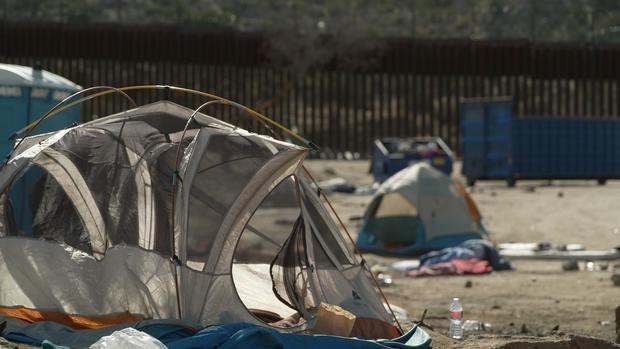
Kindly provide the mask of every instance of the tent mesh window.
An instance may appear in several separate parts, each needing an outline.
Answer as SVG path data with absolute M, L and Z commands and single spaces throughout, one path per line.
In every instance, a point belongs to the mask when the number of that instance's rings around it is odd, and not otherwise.
M 274 257 L 282 247 L 294 230 L 295 217 L 299 217 L 301 211 L 296 193 L 296 185 L 293 177 L 288 177 L 274 188 L 253 214 L 243 231 L 236 248 L 234 258 L 235 263 L 270 264 Z
M 92 255 L 103 256 L 109 247 L 120 244 L 138 246 L 170 256 L 171 237 L 170 216 L 171 206 L 170 202 L 172 181 L 177 145 L 171 139 L 180 140 L 180 134 L 166 134 L 142 121 L 129 121 L 73 129 L 52 145 L 37 155 L 28 170 L 10 185 L 11 196 L 19 195 L 28 199 L 16 212 L 7 199 L 4 212 L 8 222 L 15 220 L 21 235 L 46 238 L 64 243 Z M 195 132 L 190 131 L 181 143 L 184 149 Z
M 211 245 L 227 212 L 246 185 L 249 179 L 272 157 L 272 153 L 263 145 L 258 144 L 247 137 L 228 133 L 219 133 L 214 129 L 211 135 L 203 157 L 202 157 L 190 190 L 189 214 L 187 240 L 187 257 L 190 262 L 205 263 L 208 258 Z
M 318 305 L 317 298 L 312 291 L 311 279 L 312 275 L 311 264 L 308 258 L 307 249 L 307 239 L 304 221 L 300 216 L 296 222 L 292 233 L 284 245 L 272 261 L 270 268 L 273 291 L 278 299 L 292 308 L 305 315 L 314 310 Z
M 323 205 L 317 194 L 306 187 L 302 191 L 302 198 L 309 217 L 314 237 L 322 247 L 321 252 L 332 256 L 332 261 L 328 264 L 330 269 L 334 265 L 350 266 L 354 264 L 353 255 L 348 246 L 345 242 L 336 224 L 331 219 L 331 217 Z
M 274 188 L 260 205 L 244 228 L 235 250 L 233 265 L 233 278 L 241 299 L 245 306 L 250 309 L 256 309 L 260 306 L 270 306 L 261 302 L 256 303 L 256 294 L 261 295 L 263 299 L 269 299 L 286 307 L 260 309 L 273 312 L 283 316 L 293 313 L 299 309 L 295 301 L 288 298 L 285 292 L 280 295 L 273 286 L 272 279 L 274 268 L 273 261 L 278 258 L 298 229 L 299 219 L 294 219 L 302 214 L 297 193 L 297 183 L 295 177 L 291 176 L 285 179 Z M 280 280 L 284 275 L 279 273 L 275 276 Z M 252 290 L 246 290 L 251 285 Z M 282 284 L 279 280 L 276 284 Z
M 3 195 L 4 216 L 6 224 L 5 233 L 10 236 L 28 236 L 61 242 L 85 252 L 92 254 L 89 237 L 72 202 L 57 181 L 40 167 L 33 165 L 23 174 L 13 182 L 7 195 Z M 21 200 L 24 196 L 28 200 Z M 74 232 L 68 235 L 67 231 Z

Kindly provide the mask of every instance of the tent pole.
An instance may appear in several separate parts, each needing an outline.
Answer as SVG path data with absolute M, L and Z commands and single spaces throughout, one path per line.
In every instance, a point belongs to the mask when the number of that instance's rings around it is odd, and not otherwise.
M 385 302 L 391 314 L 401 333 L 404 333 L 403 329 L 394 312 L 388 300 L 379 284 L 374 275 L 368 268 L 367 264 L 363 255 L 361 251 L 360 251 L 341 218 L 340 217 L 323 191 L 319 190 L 321 195 L 322 196 L 332 212 L 336 217 L 338 221 L 354 248 L 355 253 L 357 253 L 361 259 L 361 263 L 363 267 L 367 270 L 371 277 L 381 296 Z M 319 189 L 320 189 L 318 183 L 307 168 L 302 165 L 302 166 L 306 173 Z
M 182 181 L 180 177 L 179 168 L 181 160 L 181 155 L 182 143 L 184 139 L 188 128 L 192 121 L 194 121 L 196 114 L 202 109 L 212 104 L 229 104 L 228 102 L 220 100 L 213 100 L 203 104 L 196 109 L 194 111 L 189 118 L 183 130 L 179 143 L 178 142 L 175 163 L 175 169 L 173 173 L 173 177 L 171 195 L 171 226 L 172 230 L 171 237 L 171 252 L 172 256 L 171 261 L 174 267 L 174 276 L 177 304 L 179 319 L 181 319 L 182 315 L 178 277 L 177 271 L 177 267 L 183 265 L 176 252 L 175 229 L 176 197 L 176 193 L 178 186 L 178 182 Z
M 401 333 L 401 335 L 405 333 L 392 308 L 388 300 L 373 273 L 368 269 L 367 264 L 363 255 L 352 238 L 349 232 L 344 223 L 338 214 L 325 194 L 320 188 L 318 183 L 307 168 L 302 164 L 302 167 L 306 173 L 319 190 L 320 195 L 322 195 L 329 207 L 332 212 L 336 217 L 339 223 L 345 232 L 348 238 L 352 244 L 356 253 L 358 254 L 361 259 L 361 265 L 370 275 L 376 288 L 379 290 L 380 295 L 385 302 L 393 318 L 393 319 Z M 269 132 L 271 133 L 274 138 L 279 139 L 278 135 L 269 127 L 266 127 Z
M 49 117 L 55 115 L 73 105 L 99 96 L 103 92 L 83 97 L 67 105 L 62 106 L 71 99 L 84 93 L 94 90 L 99 90 L 104 89 L 104 94 L 119 93 L 130 101 L 135 108 L 137 105 L 133 99 L 122 90 L 114 87 L 106 86 L 97 86 L 78 91 L 67 97 L 58 103 L 42 116 L 20 130 L 10 135 L 9 140 L 16 140 L 19 136 L 20 140 L 6 157 L 5 165 L 9 161 L 13 153 L 32 132 L 33 130 Z M 25 135 L 20 135 L 25 132 Z

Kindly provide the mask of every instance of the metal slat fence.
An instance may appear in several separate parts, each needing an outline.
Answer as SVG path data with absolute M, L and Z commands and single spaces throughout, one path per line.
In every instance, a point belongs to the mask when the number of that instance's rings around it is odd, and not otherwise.
M 93 25 L 1 23 L 0 28 L 0 62 L 32 66 L 36 63 L 85 87 L 100 85 L 121 86 L 151 84 L 167 84 L 202 90 L 229 98 L 254 108 L 297 130 L 320 146 L 327 157 L 347 151 L 368 155 L 373 138 L 385 136 L 442 136 L 458 153 L 460 142 L 458 103 L 461 98 L 513 96 L 517 115 L 616 117 L 620 112 L 620 67 L 620 48 L 613 46 L 592 46 L 577 44 L 538 44 L 522 41 L 487 41 L 449 40 L 433 41 L 397 39 L 382 39 L 377 52 L 362 53 L 357 59 L 372 62 L 364 66 L 346 64 L 351 58 L 334 57 L 330 61 L 299 74 L 290 70 L 288 64 L 276 65 L 269 60 L 269 34 L 190 29 L 178 27 L 142 27 Z M 106 115 L 127 107 L 119 96 L 112 96 L 86 103 L 83 107 L 83 119 Z M 217 106 L 208 112 L 225 120 L 262 132 L 257 124 L 228 107 Z M 190 107 L 197 107 L 202 101 L 198 96 L 173 94 L 168 98 Z M 165 97 L 161 91 L 133 94 L 140 105 Z

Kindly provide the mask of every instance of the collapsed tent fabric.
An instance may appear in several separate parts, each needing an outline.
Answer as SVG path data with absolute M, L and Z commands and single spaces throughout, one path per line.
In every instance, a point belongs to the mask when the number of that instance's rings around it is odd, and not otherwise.
M 478 239 L 486 234 L 481 223 L 481 216 L 474 202 L 461 185 L 426 163 L 416 163 L 392 176 L 379 187 L 367 209 L 358 236 L 357 245 L 362 251 L 379 253 L 414 254 L 429 250 L 434 250 L 457 245 L 469 239 Z
M 359 317 L 391 324 L 393 319 L 385 310 L 364 266 L 356 258 L 307 178 L 302 165 L 308 149 L 246 131 L 212 117 L 199 113 L 188 123 L 192 110 L 167 101 L 161 101 L 53 133 L 27 138 L 0 172 L 0 307 L 21 307 L 86 317 L 125 314 L 147 319 L 181 319 L 207 325 L 241 322 L 264 324 L 250 309 L 271 311 L 281 318 L 299 312 L 306 320 L 305 326 L 312 326 L 313 312 L 321 302 L 339 305 Z M 11 198 L 17 187 L 30 193 L 28 207 L 13 208 Z

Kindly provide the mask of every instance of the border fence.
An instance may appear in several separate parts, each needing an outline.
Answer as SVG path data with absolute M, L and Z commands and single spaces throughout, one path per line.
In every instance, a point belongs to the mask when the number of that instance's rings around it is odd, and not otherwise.
M 460 142 L 458 102 L 463 98 L 511 96 L 518 115 L 609 117 L 620 116 L 620 47 L 608 45 L 532 43 L 528 41 L 416 40 L 398 38 L 374 39 L 375 48 L 358 54 L 354 59 L 365 64 L 349 64 L 350 60 L 336 56 L 299 74 L 287 69 L 288 63 L 276 64 L 270 57 L 270 35 L 265 34 L 168 26 L 127 26 L 0 22 L 0 62 L 27 65 L 39 64 L 45 69 L 64 76 L 85 87 L 101 85 L 115 86 L 166 84 L 198 89 L 231 99 L 256 109 L 294 129 L 320 146 L 326 157 L 349 151 L 368 157 L 373 138 L 387 136 L 440 136 L 458 153 Z M 117 111 L 126 106 L 120 98 L 112 97 L 86 102 L 82 111 L 85 120 Z M 204 101 L 199 96 L 185 95 L 164 96 L 155 91 L 147 93 L 137 93 L 134 97 L 139 104 L 165 97 L 191 107 L 196 107 Z M 255 129 L 258 125 L 228 107 L 218 106 L 208 113 L 248 128 Z

